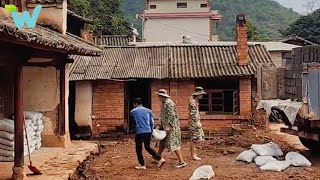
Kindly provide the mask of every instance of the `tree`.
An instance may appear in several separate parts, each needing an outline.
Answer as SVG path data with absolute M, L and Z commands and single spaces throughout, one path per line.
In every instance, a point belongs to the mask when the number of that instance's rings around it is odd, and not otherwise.
M 90 18 L 94 20 L 94 25 L 89 26 L 94 32 L 96 34 L 98 33 L 99 27 L 101 27 L 102 33 L 111 35 L 116 34 L 129 34 L 129 27 L 127 22 L 120 8 L 120 0 L 70 0 L 68 6 L 69 9 L 85 17 Z
M 260 40 L 260 35 L 256 27 L 252 22 L 248 21 L 247 24 L 248 31 L 247 36 L 248 36 L 248 40 L 252 41 L 256 41 Z
M 303 5 L 309 13 L 312 13 L 317 7 L 317 5 L 319 9 L 320 0 L 307 0 L 305 4 Z
M 320 9 L 319 9 L 308 15 L 300 17 L 297 21 L 290 25 L 289 28 L 281 32 L 283 35 L 284 36 L 299 36 L 308 40 L 315 43 L 320 44 Z

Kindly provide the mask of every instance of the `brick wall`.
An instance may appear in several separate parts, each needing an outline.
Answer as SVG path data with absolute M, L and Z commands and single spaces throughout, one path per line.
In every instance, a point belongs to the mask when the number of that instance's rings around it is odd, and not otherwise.
M 250 115 L 251 111 L 251 99 L 252 95 L 251 88 L 251 79 L 240 79 L 239 91 L 240 105 L 240 115 L 243 116 L 248 117 Z
M 118 126 L 123 126 L 124 122 L 124 109 L 125 105 L 124 100 L 125 96 L 124 91 L 124 82 L 104 81 L 95 81 L 93 88 L 93 102 L 92 111 L 96 118 L 98 123 L 101 125 L 100 130 L 101 132 L 113 129 Z M 93 131 L 96 132 L 97 128 L 96 129 L 95 124 L 93 121 Z

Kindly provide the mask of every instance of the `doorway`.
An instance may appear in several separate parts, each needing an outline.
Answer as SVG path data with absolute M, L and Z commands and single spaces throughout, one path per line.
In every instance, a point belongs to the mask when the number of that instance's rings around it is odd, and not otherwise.
M 126 108 L 125 114 L 126 112 L 126 123 L 125 121 L 127 133 L 132 134 L 130 133 L 135 133 L 134 126 L 133 121 L 132 123 L 132 118 L 130 115 L 130 111 L 134 108 L 133 106 L 133 102 L 134 98 L 142 98 L 144 108 L 145 107 L 151 109 L 151 81 L 148 79 L 137 79 L 136 81 L 126 82 L 125 90 L 126 96 L 125 101 L 126 105 L 125 110 Z

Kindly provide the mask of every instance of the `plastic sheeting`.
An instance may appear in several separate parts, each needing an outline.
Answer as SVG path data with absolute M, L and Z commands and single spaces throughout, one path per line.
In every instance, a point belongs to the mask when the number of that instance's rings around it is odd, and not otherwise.
M 283 111 L 290 122 L 292 126 L 293 126 L 300 108 L 302 107 L 302 102 L 298 102 L 290 100 L 291 99 L 285 100 L 275 99 L 277 100 L 261 100 L 258 105 L 256 109 L 262 109 L 266 110 L 267 116 L 269 117 L 271 113 L 271 109 L 272 107 L 276 107 Z

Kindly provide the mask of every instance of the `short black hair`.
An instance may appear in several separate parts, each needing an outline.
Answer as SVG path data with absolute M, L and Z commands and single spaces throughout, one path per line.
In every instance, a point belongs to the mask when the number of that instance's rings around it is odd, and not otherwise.
M 135 104 L 142 105 L 142 98 L 134 98 L 133 104 L 134 103 Z

